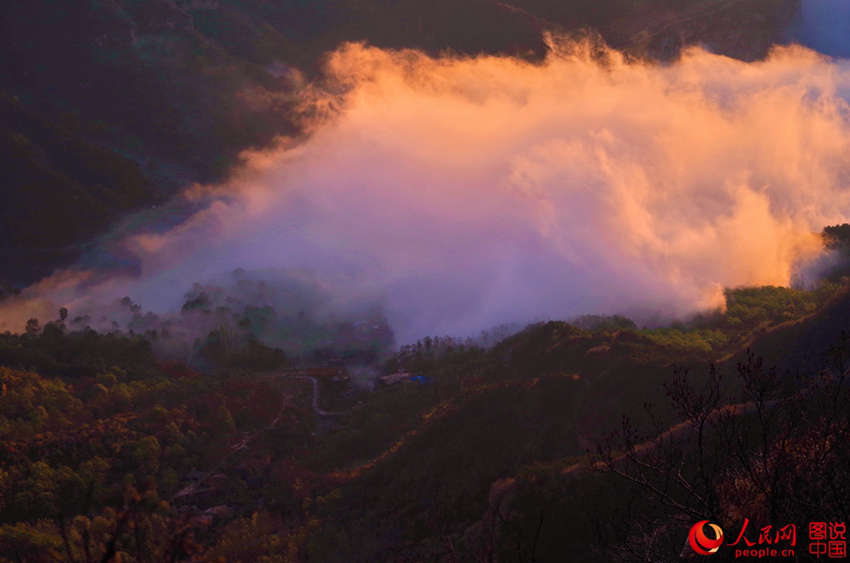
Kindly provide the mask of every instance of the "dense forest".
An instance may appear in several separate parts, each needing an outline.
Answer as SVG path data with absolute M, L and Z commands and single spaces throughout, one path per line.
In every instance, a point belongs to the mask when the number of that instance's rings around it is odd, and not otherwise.
M 625 317 L 590 317 L 532 325 L 496 342 L 436 337 L 359 361 L 377 366 L 373 376 L 409 374 L 398 383 L 364 389 L 349 377 L 316 377 L 318 406 L 305 373 L 334 364 L 332 357 L 271 349 L 255 338 L 228 344 L 212 329 L 183 363 L 157 359 L 153 334 L 71 328 L 72 311 L 60 310 L 52 321 L 31 320 L 23 333 L 0 335 L 0 516 L 1 559 L 11 561 L 158 561 L 192 559 L 215 561 L 554 560 L 569 552 L 578 560 L 664 560 L 664 553 L 677 552 L 692 521 L 706 517 L 732 527 L 742 518 L 773 522 L 846 517 L 850 488 L 846 475 L 848 418 L 845 376 L 850 355 L 847 281 L 838 270 L 831 280 L 809 290 L 768 287 L 727 290 L 727 308 L 667 327 L 642 328 Z M 203 307 L 210 289 L 195 288 L 184 308 Z M 825 241 L 840 246 L 843 230 L 826 230 Z

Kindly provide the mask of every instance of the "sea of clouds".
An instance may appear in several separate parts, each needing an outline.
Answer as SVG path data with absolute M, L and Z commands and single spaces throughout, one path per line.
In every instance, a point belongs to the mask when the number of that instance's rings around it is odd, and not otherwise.
M 491 326 L 592 313 L 671 318 L 723 305 L 723 287 L 758 284 L 788 285 L 821 256 L 820 229 L 850 216 L 850 66 L 799 46 L 776 48 L 767 61 L 746 63 L 696 49 L 687 50 L 677 63 L 662 65 L 626 60 L 618 52 L 550 37 L 550 53 L 542 64 L 495 56 L 433 58 L 416 51 L 389 51 L 358 44 L 343 45 L 328 58 L 325 80 L 303 87 L 306 137 L 247 154 L 225 185 L 188 187 L 182 196 L 203 208 L 165 232 L 135 232 L 110 243 L 136 263 L 131 274 L 80 267 L 58 272 L 0 308 L 0 330 L 20 330 L 28 317 L 54 318 L 58 306 L 70 307 L 72 315 L 94 310 L 127 295 L 146 309 L 164 313 L 177 310 L 192 282 L 204 282 L 237 268 L 313 278 L 341 306 L 360 301 L 380 302 L 401 344 L 429 334 L 469 335 Z

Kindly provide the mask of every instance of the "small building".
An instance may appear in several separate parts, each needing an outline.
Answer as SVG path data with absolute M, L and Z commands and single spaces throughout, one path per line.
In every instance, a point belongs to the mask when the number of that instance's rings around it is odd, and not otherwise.
M 408 372 L 397 372 L 392 374 L 381 376 L 377 379 L 378 383 L 382 385 L 394 385 L 400 383 L 409 383 L 426 384 L 431 383 L 432 379 L 427 376 L 418 375 Z
M 410 379 L 414 375 L 408 372 L 397 372 L 394 373 L 378 377 L 378 383 L 382 385 L 392 385 L 397 384 Z

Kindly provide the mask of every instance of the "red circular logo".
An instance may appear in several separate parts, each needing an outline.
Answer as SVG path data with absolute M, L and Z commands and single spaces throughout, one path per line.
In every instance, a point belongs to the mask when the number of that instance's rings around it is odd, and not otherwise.
M 688 540 L 691 547 L 697 554 L 704 555 L 710 555 L 717 552 L 723 541 L 723 531 L 718 525 L 705 520 L 695 523 L 689 531 Z M 706 535 L 705 530 L 706 525 L 711 529 L 715 537 L 711 538 Z

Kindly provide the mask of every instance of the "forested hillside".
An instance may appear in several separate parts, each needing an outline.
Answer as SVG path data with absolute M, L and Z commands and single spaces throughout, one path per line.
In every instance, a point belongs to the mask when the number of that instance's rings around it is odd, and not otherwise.
M 812 516 L 811 499 L 832 499 L 822 509 L 840 517 L 850 485 L 838 470 L 846 458 L 846 335 L 850 327 L 845 279 L 808 291 L 767 287 L 727 291 L 727 310 L 670 328 L 642 329 L 626 318 L 593 317 L 534 325 L 485 349 L 474 342 L 432 337 L 401 349 L 382 364 L 378 374 L 408 373 L 415 377 L 368 392 L 344 379 L 319 380 L 312 410 L 309 370 L 288 368 L 294 360 L 256 344 L 251 359 L 269 358 L 256 368 L 209 352 L 216 335 L 196 349 L 205 371 L 155 359 L 149 338 L 67 328 L 67 311 L 42 327 L 33 320 L 24 334 L 0 336 L 0 444 L 0 544 L 6 561 L 100 561 L 118 553 L 126 561 L 184 559 L 251 561 L 258 559 L 344 561 L 404 560 L 551 559 L 569 551 L 586 560 L 632 560 L 635 550 L 664 553 L 677 548 L 693 518 L 706 516 L 725 523 L 745 514 L 791 520 Z M 681 457 L 711 461 L 711 478 L 690 488 L 648 489 L 663 486 L 641 472 L 646 462 L 660 471 Z M 727 404 L 750 404 L 705 427 L 712 454 L 692 450 L 696 420 Z M 760 496 L 758 472 L 780 470 L 786 471 Z M 746 482 L 732 476 L 752 469 L 743 460 L 771 460 Z M 682 479 L 701 479 L 702 462 L 693 461 Z M 679 421 L 686 421 L 667 441 L 652 442 Z M 820 472 L 803 490 L 793 483 L 812 471 Z M 644 439 L 658 455 L 631 453 Z M 783 467 L 773 459 L 778 446 L 790 456 Z M 623 414 L 634 422 L 621 427 Z
M 755 541 L 761 527 L 797 523 L 797 560 L 806 560 L 805 524 L 850 520 L 850 224 L 820 225 L 847 220 L 847 64 L 804 49 L 782 49 L 766 60 L 801 6 L 798 0 L 34 0 L 0 6 L 0 325 L 16 329 L 0 334 L 0 563 L 213 561 L 254 562 L 411 562 L 672 561 L 693 555 L 684 541 L 695 522 L 715 521 L 731 540 L 744 521 Z M 338 98 L 324 67 L 335 51 L 353 75 L 371 63 L 336 120 L 316 124 L 307 100 Z M 267 159 L 239 168 L 244 150 L 271 148 L 281 136 L 293 142 Z M 567 45 L 589 51 L 574 61 L 545 56 Z M 692 44 L 726 56 L 698 52 L 675 61 Z M 546 87 L 511 89 L 521 78 Z M 726 546 L 712 560 L 733 560 Z

